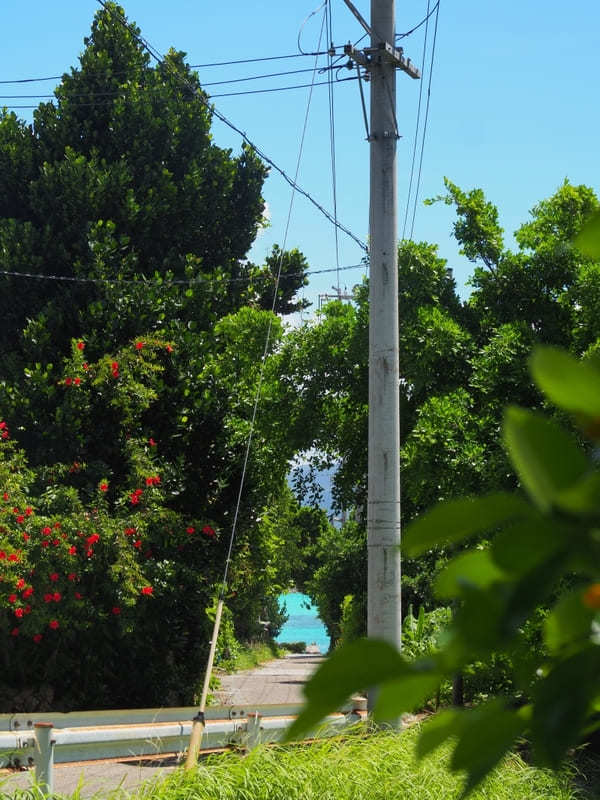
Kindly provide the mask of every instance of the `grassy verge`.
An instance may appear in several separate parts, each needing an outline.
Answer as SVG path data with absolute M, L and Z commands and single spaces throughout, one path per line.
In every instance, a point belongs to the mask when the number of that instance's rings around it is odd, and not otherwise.
M 231 673 L 254 668 L 267 661 L 283 657 L 286 653 L 273 642 L 248 645 L 240 645 L 239 650 L 231 658 L 221 661 L 218 665 L 218 669 Z
M 402 733 L 382 732 L 365 736 L 359 732 L 336 740 L 322 740 L 314 744 L 282 748 L 258 748 L 245 758 L 234 754 L 209 757 L 192 773 L 177 772 L 157 783 L 146 785 L 134 797 L 138 800 L 456 800 L 460 796 L 462 780 L 447 771 L 448 749 L 442 747 L 426 760 L 417 762 L 413 754 L 418 725 Z M 584 762 L 584 771 L 568 766 L 559 774 L 527 766 L 519 756 L 511 755 L 472 796 L 472 800 L 590 800 L 597 798 L 599 767 L 598 758 Z

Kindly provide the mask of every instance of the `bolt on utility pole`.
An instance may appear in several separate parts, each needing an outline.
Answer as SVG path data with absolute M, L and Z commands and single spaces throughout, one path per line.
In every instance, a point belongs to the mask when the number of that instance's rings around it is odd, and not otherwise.
M 370 81 L 370 230 L 369 409 L 367 545 L 368 549 L 368 637 L 384 639 L 401 648 L 400 540 L 400 444 L 397 231 L 397 178 L 396 149 L 398 134 L 396 115 L 396 70 L 400 69 L 413 78 L 420 78 L 420 73 L 395 45 L 395 0 L 371 0 L 371 22 L 368 26 L 350 1 L 344 1 L 371 36 L 371 47 L 358 52 L 349 44 L 344 50 L 349 56 L 368 70 Z

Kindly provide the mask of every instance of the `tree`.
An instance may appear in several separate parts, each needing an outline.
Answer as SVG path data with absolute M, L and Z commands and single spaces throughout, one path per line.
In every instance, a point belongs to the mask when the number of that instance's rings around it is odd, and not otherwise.
M 34 126 L 27 126 L 10 113 L 0 115 L 1 172 L 0 189 L 3 198 L 0 212 L 1 268 L 7 271 L 101 280 L 163 277 L 186 280 L 214 278 L 216 283 L 231 280 L 227 292 L 217 292 L 212 307 L 219 317 L 241 306 L 256 293 L 264 304 L 266 274 L 244 259 L 264 220 L 261 190 L 268 169 L 247 145 L 237 157 L 212 142 L 210 106 L 197 77 L 185 63 L 184 54 L 171 50 L 155 69 L 139 38 L 140 30 L 127 22 L 123 9 L 112 1 L 96 14 L 79 67 L 64 75 L 53 102 L 41 104 L 34 114 Z M 21 360 L 30 356 L 52 362 L 52 347 L 37 339 L 35 351 L 22 350 L 21 333 L 31 321 L 42 318 L 52 346 L 64 345 L 88 331 L 87 309 L 90 304 L 107 303 L 102 284 L 33 281 L 4 276 L 0 311 L 4 320 L 0 341 Z M 283 255 L 284 307 L 289 307 L 295 290 L 304 283 L 305 262 L 297 250 Z M 264 269 L 269 273 L 280 252 L 276 249 Z M 199 318 L 202 325 L 211 324 L 205 309 Z
M 238 511 L 236 545 L 230 564 L 227 602 L 238 636 L 254 636 L 265 604 L 273 606 L 290 569 L 282 553 L 290 544 L 260 518 L 286 485 L 287 452 L 256 431 L 247 465 L 243 463 L 255 402 L 262 404 L 275 394 L 271 378 L 258 382 L 268 334 L 267 358 L 283 336 L 279 314 L 296 309 L 295 290 L 305 282 L 306 261 L 300 252 L 276 249 L 262 266 L 249 263 L 246 254 L 263 221 L 262 185 L 268 170 L 249 147 L 236 156 L 211 141 L 211 110 L 182 53 L 173 51 L 153 70 L 136 29 L 112 2 L 96 15 L 79 67 L 63 77 L 54 102 L 39 106 L 29 127 L 7 112 L 0 115 L 0 270 L 60 277 L 59 281 L 3 276 L 0 303 L 4 357 L 0 369 L 0 409 L 24 468 L 18 488 L 7 471 L 0 495 L 17 493 L 19 510 L 28 507 L 31 514 L 12 517 L 8 500 L 2 509 L 11 523 L 0 530 L 0 550 L 20 557 L 6 574 L 0 564 L 0 628 L 13 668 L 6 676 L 3 704 L 24 688 L 40 695 L 51 684 L 55 707 L 192 702 L 209 643 L 209 614 L 221 582 L 243 472 L 246 485 Z M 64 580 L 51 638 L 37 627 L 48 623 L 46 559 L 59 559 L 51 571 Z M 78 687 L 72 680 L 78 641 L 86 651 L 87 685 Z M 26 602 L 9 600 L 31 571 L 40 576 Z M 67 538 L 45 549 L 43 530 L 59 522 Z M 80 600 L 72 595 L 67 561 L 79 558 Z M 90 557 L 72 538 L 78 531 L 101 542 Z M 280 264 L 283 278 L 275 302 L 268 302 Z
M 572 348 L 577 354 L 594 347 L 600 334 L 597 314 L 597 258 L 571 244 L 571 236 L 598 204 L 591 188 L 564 183 L 552 197 L 537 205 L 517 235 L 519 252 L 506 250 L 497 210 L 478 188 L 467 193 L 447 180 L 444 201 L 456 207 L 457 219 L 453 230 L 463 252 L 475 263 L 472 295 L 462 303 L 456 293 L 451 273 L 432 245 L 404 243 L 399 247 L 399 287 L 402 471 L 402 517 L 405 524 L 434 503 L 463 493 L 515 488 L 517 480 L 501 445 L 502 410 L 507 398 L 530 408 L 543 407 L 543 399 L 526 372 L 527 355 L 537 342 L 551 342 Z M 316 466 L 337 464 L 333 493 L 339 507 L 362 509 L 366 503 L 368 368 L 368 287 L 356 289 L 354 305 L 331 304 L 324 309 L 318 323 L 304 326 L 288 336 L 280 356 L 282 373 L 280 411 L 291 421 L 290 432 L 296 447 L 312 453 Z M 403 561 L 403 593 L 408 602 L 433 608 L 432 580 L 450 553 L 440 550 L 424 559 Z M 343 593 L 352 594 L 356 589 L 349 583 Z
M 600 692 L 600 555 L 596 533 L 600 511 L 598 499 L 600 472 L 570 433 L 539 413 L 512 406 L 506 410 L 503 439 L 527 497 L 520 493 L 498 493 L 447 501 L 414 522 L 405 533 L 403 549 L 415 557 L 437 545 L 461 542 L 480 534 L 497 533 L 490 545 L 461 553 L 448 563 L 435 582 L 437 596 L 460 601 L 460 606 L 439 653 L 409 663 L 387 642 L 363 639 L 337 651 L 306 686 L 308 705 L 289 731 L 288 739 L 306 731 L 353 692 L 367 685 L 381 684 L 374 713 L 381 719 L 393 718 L 420 705 L 447 676 L 494 651 L 506 654 L 514 666 L 515 678 L 522 691 L 520 704 L 512 705 L 497 697 L 468 710 L 445 710 L 423 728 L 417 750 L 422 757 L 448 738 L 456 739 L 450 768 L 467 772 L 464 797 L 485 777 L 522 735 L 531 740 L 536 762 L 558 770 L 568 750 L 597 729 Z M 536 348 L 530 363 L 534 379 L 548 399 L 575 416 L 584 435 L 596 442 L 600 415 L 600 371 L 595 361 L 581 362 L 557 348 Z M 530 651 L 523 628 L 541 602 L 550 602 L 551 610 L 544 624 L 545 651 Z
M 597 351 L 581 360 L 555 347 L 537 346 L 528 362 L 532 377 L 547 400 L 576 421 L 578 436 L 541 413 L 510 405 L 504 415 L 503 440 L 522 490 L 448 500 L 413 522 L 405 532 L 402 548 L 417 557 L 437 546 L 455 545 L 482 535 L 485 541 L 453 558 L 436 579 L 436 595 L 461 603 L 439 652 L 409 662 L 388 643 L 375 640 L 360 640 L 341 649 L 315 674 L 305 689 L 309 704 L 288 733 L 288 740 L 306 731 L 356 689 L 380 684 L 374 713 L 385 720 L 420 705 L 443 680 L 476 659 L 499 651 L 512 664 L 521 695 L 515 704 L 497 696 L 470 710 L 445 710 L 422 729 L 417 752 L 423 757 L 449 738 L 455 740 L 450 767 L 467 773 L 463 796 L 470 794 L 521 736 L 531 740 L 536 762 L 558 769 L 569 750 L 597 730 L 600 695 L 600 553 L 598 542 L 600 472 L 594 454 L 599 437 L 600 401 L 600 370 Z M 600 214 L 595 213 L 574 242 L 584 255 L 600 259 Z M 526 637 L 525 626 L 542 602 L 551 606 L 543 627 L 545 649 L 532 649 Z M 581 437 L 592 444 L 591 453 L 582 446 Z

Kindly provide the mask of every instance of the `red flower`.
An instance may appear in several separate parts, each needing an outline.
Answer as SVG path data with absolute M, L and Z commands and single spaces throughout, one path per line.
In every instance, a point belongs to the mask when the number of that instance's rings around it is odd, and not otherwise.
M 75 377 L 77 378 L 74 378 L 74 384 L 77 386 L 79 386 L 81 382 L 81 379 L 79 377 Z
M 167 344 L 166 347 L 166 349 L 168 353 L 172 353 L 174 349 L 170 344 Z
M 57 538 L 55 538 L 52 542 L 53 546 L 57 547 L 58 546 L 60 545 L 61 540 Z
M 100 540 L 100 536 L 96 533 L 91 534 L 86 540 L 88 544 L 90 546 L 94 544 Z
M 62 596 L 60 592 L 56 592 L 53 594 L 53 598 L 54 602 L 60 602 L 62 598 Z
M 27 614 L 31 613 L 31 605 L 26 605 L 24 609 L 24 612 L 27 616 Z
M 56 522 L 53 524 L 53 528 L 56 529 L 60 529 L 61 525 L 61 523 L 60 522 Z
M 30 535 L 24 531 L 23 536 L 24 541 L 28 541 L 30 539 Z
M 136 530 L 134 527 L 129 527 L 131 528 L 125 528 L 124 532 L 126 536 L 130 536 L 134 534 L 135 534 Z
M 210 537 L 214 537 L 215 536 L 215 532 L 213 528 L 209 525 L 205 525 L 202 530 L 202 532 L 206 535 Z
M 77 577 L 76 574 L 71 572 L 72 573 L 69 573 L 67 577 L 69 581 L 75 581 Z
M 146 586 L 141 589 L 141 594 L 144 595 L 151 596 L 153 593 L 153 587 L 151 586 Z
M 14 612 L 15 616 L 18 618 L 22 618 L 24 614 L 24 612 L 23 608 L 16 608 Z
M 195 532 L 195 528 L 192 526 L 190 526 L 186 528 L 186 532 L 189 534 L 193 534 Z
M 102 483 L 101 483 L 99 487 L 100 491 L 105 492 L 108 490 L 108 484 L 104 482 Z
M 121 614 L 121 610 L 120 607 L 116 606 L 112 608 L 112 614 L 115 615 L 119 615 Z
M 156 446 L 157 444 L 157 443 L 151 436 L 148 441 L 149 445 L 152 446 Z M 4 499 L 8 499 L 7 497 Z
M 23 591 L 22 595 L 23 599 L 27 599 L 29 597 L 34 593 L 34 589 L 32 587 L 28 587 Z
M 0 421 L 0 430 L 6 429 L 7 427 L 7 423 L 4 421 Z
M 25 517 L 24 515 L 20 515 L 16 517 L 16 522 L 20 524 L 21 524 L 25 521 Z
M 40 633 L 36 634 L 32 637 L 34 642 L 37 643 L 41 642 L 42 638 L 43 638 L 42 634 L 38 634 Z
M 94 552 L 92 548 L 88 548 L 85 553 L 86 557 L 90 558 L 93 556 L 93 552 Z
M 4 492 L 3 495 L 3 499 L 4 501 L 8 501 L 9 499 L 9 494 L 6 492 Z
M 142 545 L 142 541 L 138 539 L 138 540 L 135 541 L 134 540 L 133 545 L 136 549 L 140 549 Z
M 89 366 L 87 362 L 84 362 L 82 365 L 83 370 L 88 370 L 89 368 Z
M 74 595 L 77 600 L 81 600 L 82 598 L 82 594 L 78 592 L 75 592 L 75 595 Z
M 33 509 L 30 507 L 26 507 L 25 511 L 25 515 L 27 516 L 31 516 L 33 513 Z
M 13 636 L 14 637 L 19 635 L 19 629 L 18 627 L 14 627 L 11 632 L 11 636 Z
M 58 581 L 59 577 L 58 573 L 54 572 L 55 573 L 51 573 L 50 576 L 49 575 L 51 581 L 54 582 Z
M 49 542 L 46 540 L 45 539 L 42 543 L 42 547 L 47 548 L 49 546 Z
M 9 434 L 8 430 L 4 430 L 1 435 L 2 440 L 3 439 L 7 439 L 9 438 Z
M 118 370 L 119 365 L 118 362 L 114 361 L 111 365 L 111 369 L 114 371 Z
M 52 530 L 49 526 L 45 526 L 42 530 L 42 535 L 44 536 L 48 536 L 52 531 Z
M 137 343 L 136 341 L 135 347 L 138 351 L 142 350 L 144 346 L 144 342 L 140 341 L 138 341 Z
M 25 581 L 23 578 L 19 578 L 17 581 L 16 586 L 17 589 L 22 589 L 25 585 Z
M 13 604 L 16 603 L 17 599 L 17 595 L 13 593 L 8 596 L 8 599 L 9 603 Z
M 53 594 L 49 593 L 45 593 L 44 596 L 44 602 L 47 603 L 51 603 L 53 600 Z
M 0 551 L 0 560 L 4 560 L 6 558 L 6 554 L 5 551 Z
M 65 380 L 65 385 L 70 386 L 71 386 L 72 382 L 72 378 L 71 377 L 67 377 Z
M 60 626 L 58 620 L 54 619 L 51 619 L 49 623 L 49 628 L 53 629 L 54 630 L 58 629 Z
M 71 546 L 68 551 L 70 555 L 76 555 L 76 553 L 77 551 L 75 546 Z
M 85 348 L 85 345 L 83 341 L 78 341 L 76 347 L 77 345 L 77 349 L 81 351 Z
M 17 562 L 19 561 L 19 557 L 17 554 L 13 553 L 8 556 L 8 561 L 13 562 Z

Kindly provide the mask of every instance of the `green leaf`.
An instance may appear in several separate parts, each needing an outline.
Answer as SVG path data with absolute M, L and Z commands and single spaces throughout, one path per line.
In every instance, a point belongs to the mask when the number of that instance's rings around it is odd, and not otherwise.
M 468 774 L 463 794 L 464 798 L 480 783 L 502 758 L 525 728 L 525 723 L 516 712 L 505 709 L 501 701 L 496 700 L 482 706 L 464 715 L 458 740 L 451 759 L 451 770 L 466 770 Z
M 596 513 L 600 512 L 600 473 L 594 472 L 583 476 L 576 484 L 558 494 L 555 501 L 556 505 L 568 512 L 584 514 L 589 513 Z
M 575 484 L 587 470 L 588 465 L 584 453 L 564 430 L 551 421 L 533 412 L 515 407 L 510 407 L 506 410 L 504 424 L 504 439 L 512 462 L 522 483 L 528 491 L 534 501 L 542 511 L 548 511 L 560 491 L 568 488 Z
M 574 241 L 575 246 L 585 255 L 595 259 L 600 258 L 600 211 L 596 211 L 586 222 L 577 236 Z
M 389 681 L 412 671 L 406 662 L 392 645 L 385 641 L 373 639 L 360 639 L 338 648 L 319 668 L 305 685 L 304 690 L 307 702 L 303 710 L 286 733 L 285 740 L 289 741 L 302 737 L 329 713 L 337 710 L 352 693 Z
M 543 561 L 551 557 L 568 544 L 568 538 L 564 528 L 553 520 L 540 515 L 527 522 L 521 522 L 503 530 L 495 537 L 491 547 L 491 555 L 498 566 L 512 575 L 522 575 L 537 566 Z
M 458 735 L 462 727 L 464 720 L 464 712 L 451 709 L 437 714 L 425 724 L 424 724 L 416 746 L 417 758 L 423 758 L 443 744 L 449 738 Z
M 451 560 L 435 580 L 434 591 L 438 597 L 457 597 L 461 595 L 465 586 L 481 588 L 486 588 L 497 581 L 504 579 L 506 575 L 493 561 L 489 551 L 477 549 L 460 555 Z
M 436 692 L 443 676 L 435 672 L 416 672 L 412 674 L 408 674 L 398 679 L 385 683 L 381 688 L 378 695 L 374 711 L 375 718 L 381 720 L 393 719 L 422 706 L 426 700 Z
M 590 639 L 591 625 L 594 618 L 594 611 L 583 604 L 583 590 L 579 589 L 563 596 L 546 619 L 544 626 L 544 635 L 545 641 L 550 651 L 556 652 L 567 646 L 579 642 L 583 644 Z
M 437 545 L 454 543 L 475 535 L 500 527 L 516 517 L 526 516 L 532 511 L 526 501 L 515 494 L 503 493 L 495 493 L 479 498 L 462 498 L 441 503 L 409 524 L 403 534 L 402 547 L 406 554 L 413 557 L 419 555 Z
M 598 677 L 600 673 L 600 648 L 591 646 L 554 667 L 549 674 L 535 686 L 533 694 L 534 705 L 531 728 L 535 754 L 539 762 L 555 769 L 559 767 L 568 749 L 578 743 L 580 733 L 585 723 L 592 705 L 598 694 Z
M 530 369 L 535 382 L 548 398 L 559 407 L 571 413 L 581 413 L 594 417 L 600 417 L 600 372 L 592 364 L 580 360 L 561 349 L 546 346 L 535 348 L 530 360 Z

